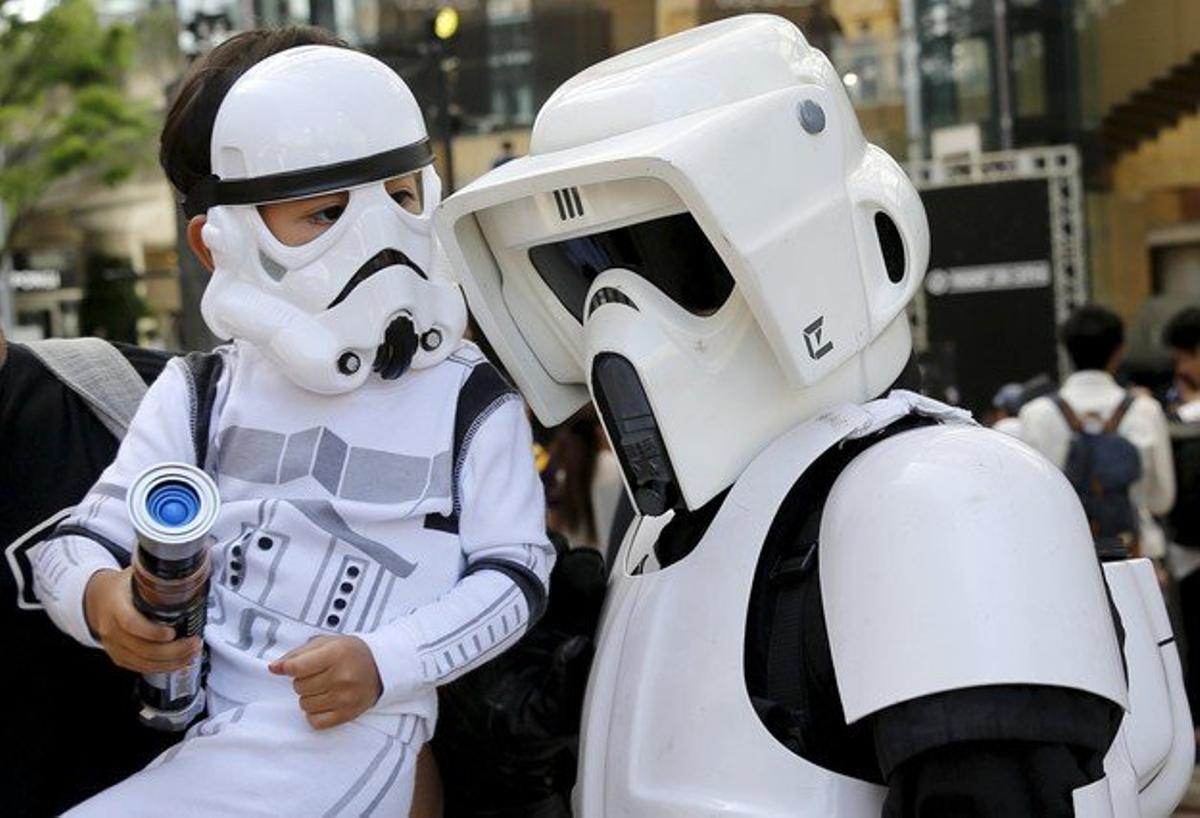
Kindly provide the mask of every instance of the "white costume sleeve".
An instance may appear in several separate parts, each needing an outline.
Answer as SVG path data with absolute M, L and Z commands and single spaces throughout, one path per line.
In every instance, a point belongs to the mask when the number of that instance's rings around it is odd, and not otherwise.
M 442 684 L 490 660 L 515 643 L 543 610 L 555 551 L 546 538 L 543 490 L 533 463 L 531 434 L 522 402 L 514 395 L 496 404 L 464 441 L 459 486 L 461 501 L 459 535 L 467 566 L 459 582 L 440 599 L 370 633 L 360 634 L 373 653 L 384 688 L 380 705 L 409 699 L 419 690 Z
M 86 622 L 83 605 L 84 591 L 92 575 L 102 569 L 119 569 L 130 561 L 135 535 L 125 507 L 125 494 L 131 482 L 144 468 L 167 461 L 194 462 L 195 453 L 191 435 L 191 402 L 187 375 L 180 360 L 172 360 L 149 389 L 133 419 L 114 461 L 106 468 L 95 485 L 56 532 L 56 536 L 38 548 L 32 557 L 36 592 L 54 624 L 86 646 L 99 647 Z

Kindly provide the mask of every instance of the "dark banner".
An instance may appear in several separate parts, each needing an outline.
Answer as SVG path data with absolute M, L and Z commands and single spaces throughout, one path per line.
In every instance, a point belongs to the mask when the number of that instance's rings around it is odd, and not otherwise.
M 934 394 L 953 399 L 980 416 L 989 409 L 996 390 L 1006 382 L 1023 382 L 1041 373 L 1057 379 L 1056 328 L 1048 181 L 1039 179 L 929 189 L 921 192 L 931 228 L 931 257 L 924 288 L 929 349 L 925 363 Z

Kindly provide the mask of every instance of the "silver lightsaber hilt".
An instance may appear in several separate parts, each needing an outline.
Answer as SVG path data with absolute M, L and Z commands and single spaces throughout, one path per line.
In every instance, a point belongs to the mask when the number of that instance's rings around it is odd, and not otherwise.
M 208 550 L 209 532 L 216 519 L 221 504 L 216 486 L 207 474 L 190 464 L 166 463 L 147 468 L 134 480 L 127 495 L 127 509 L 138 538 L 134 556 L 132 589 L 134 606 L 150 620 L 173 627 L 177 639 L 203 634 L 210 569 Z M 185 667 L 171 672 L 143 674 L 138 686 L 142 707 L 138 717 L 148 726 L 165 731 L 183 731 L 205 707 L 202 692 L 203 651 Z

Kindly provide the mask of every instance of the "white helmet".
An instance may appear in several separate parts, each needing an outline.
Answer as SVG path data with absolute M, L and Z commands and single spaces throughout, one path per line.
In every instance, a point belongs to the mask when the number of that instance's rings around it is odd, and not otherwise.
M 386 378 L 398 377 L 406 368 L 432 366 L 455 349 L 465 328 L 466 312 L 459 289 L 435 268 L 431 217 L 441 191 L 419 106 L 402 80 L 382 62 L 353 50 L 324 46 L 304 46 L 280 52 L 255 65 L 237 80 L 222 102 L 212 130 L 211 159 L 213 174 L 187 192 L 185 210 L 189 216 L 208 213 L 201 237 L 214 256 L 215 269 L 200 306 L 206 323 L 218 337 L 243 339 L 256 345 L 299 385 L 320 393 L 344 393 L 362 384 L 373 368 Z M 265 224 L 256 205 L 350 190 L 348 205 L 334 224 L 316 238 L 300 246 L 284 245 Z M 387 194 L 385 180 L 420 171 L 424 210 L 419 216 L 408 212 Z
M 558 89 L 537 116 L 529 156 L 503 165 L 445 202 L 437 218 L 439 235 L 482 329 L 545 424 L 557 423 L 584 404 L 590 388 L 632 494 L 643 514 L 675 507 L 697 508 L 728 486 L 762 448 L 794 424 L 842 401 L 862 401 L 884 392 L 908 364 L 912 340 L 903 307 L 917 291 L 928 257 L 928 228 L 918 194 L 900 167 L 881 150 L 865 142 L 838 74 L 792 24 L 776 16 L 748 15 L 706 25 L 625 53 L 585 70 Z

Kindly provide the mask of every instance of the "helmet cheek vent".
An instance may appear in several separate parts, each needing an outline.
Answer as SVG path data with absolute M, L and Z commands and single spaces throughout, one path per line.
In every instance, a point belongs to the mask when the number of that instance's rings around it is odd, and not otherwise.
M 271 279 L 277 282 L 282 280 L 287 271 L 284 266 L 260 250 L 259 253 L 259 260 L 263 269 Z
M 880 211 L 875 214 L 874 220 L 876 232 L 888 279 L 893 283 L 898 284 L 904 280 L 906 271 L 904 242 L 897 225 L 886 213 Z

